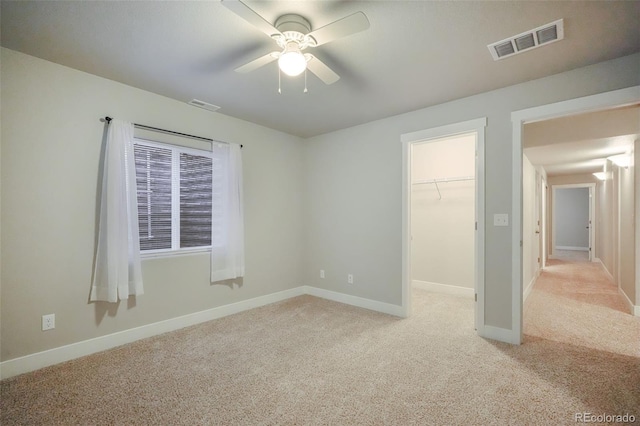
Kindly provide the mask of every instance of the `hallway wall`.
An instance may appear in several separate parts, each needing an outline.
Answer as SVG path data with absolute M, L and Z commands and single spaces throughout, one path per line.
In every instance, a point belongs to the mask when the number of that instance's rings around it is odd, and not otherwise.
M 634 203 L 634 181 L 635 167 L 632 165 L 627 168 L 618 168 L 619 184 L 618 190 L 619 196 L 619 246 L 618 250 L 619 254 L 619 275 L 618 282 L 620 288 L 631 302 L 636 301 L 635 268 L 635 236 L 633 230 L 635 226 Z
M 608 179 L 598 182 L 596 191 L 598 195 L 596 207 L 597 214 L 596 219 L 596 242 L 595 255 L 600 261 L 614 281 L 616 280 L 617 248 L 617 243 L 618 233 L 616 224 L 617 220 L 617 173 L 612 168 L 612 163 L 607 161 L 604 169 Z

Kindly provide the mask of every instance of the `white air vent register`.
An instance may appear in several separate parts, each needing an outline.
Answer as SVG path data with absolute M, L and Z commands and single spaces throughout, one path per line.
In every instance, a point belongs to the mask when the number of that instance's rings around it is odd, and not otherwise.
M 561 19 L 534 29 L 488 45 L 488 48 L 494 60 L 498 60 L 515 55 L 522 52 L 564 39 L 563 19 Z
M 206 102 L 195 99 L 192 99 L 192 100 L 188 102 L 188 104 L 214 112 L 221 108 L 220 107 Z

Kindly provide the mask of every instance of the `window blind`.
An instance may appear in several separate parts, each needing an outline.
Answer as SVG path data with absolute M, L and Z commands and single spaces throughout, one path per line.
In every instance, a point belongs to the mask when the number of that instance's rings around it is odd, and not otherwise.
M 212 162 L 211 158 L 184 153 L 180 153 L 180 248 L 211 246 L 212 200 Z
M 171 191 L 172 153 L 170 149 L 165 149 L 144 145 L 135 144 L 134 149 L 136 172 L 140 245 L 141 251 L 149 250 L 172 249 L 172 233 L 171 229 L 172 215 L 172 195 Z

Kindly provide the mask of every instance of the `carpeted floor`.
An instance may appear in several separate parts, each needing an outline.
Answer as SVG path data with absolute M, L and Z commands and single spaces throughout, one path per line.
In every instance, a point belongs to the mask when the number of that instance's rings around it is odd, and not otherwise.
M 575 424 L 575 413 L 632 414 L 640 418 L 640 319 L 624 313 L 624 306 L 596 265 L 554 262 L 545 270 L 525 305 L 526 342 L 521 347 L 477 338 L 473 328 L 473 305 L 470 299 L 414 290 L 414 316 L 405 320 L 308 296 L 304 296 L 156 337 L 10 379 L 1 382 L 0 424 L 196 425 L 297 425 L 320 424 L 343 425 L 548 425 Z

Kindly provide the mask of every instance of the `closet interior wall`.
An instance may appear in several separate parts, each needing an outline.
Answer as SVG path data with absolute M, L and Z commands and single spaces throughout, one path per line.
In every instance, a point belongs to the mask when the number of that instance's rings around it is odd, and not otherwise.
M 469 289 L 474 288 L 474 240 L 475 218 L 475 134 L 468 134 L 415 144 L 412 148 L 412 156 L 411 174 L 412 180 L 411 201 L 412 259 L 412 283 L 417 286 L 448 286 Z

